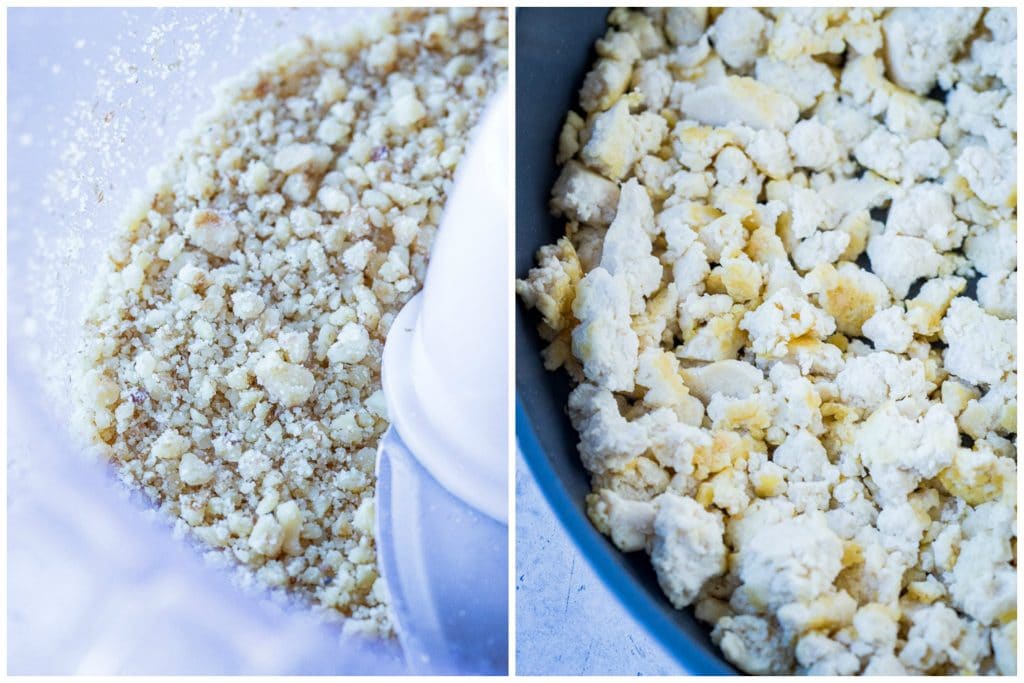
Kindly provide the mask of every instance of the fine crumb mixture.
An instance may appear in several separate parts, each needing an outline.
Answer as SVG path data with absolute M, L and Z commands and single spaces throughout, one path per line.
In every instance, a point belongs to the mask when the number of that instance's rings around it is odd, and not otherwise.
M 517 288 L 522 299 L 541 313 L 547 368 L 565 368 L 576 384 L 567 405 L 594 489 L 587 501 L 590 518 L 623 551 L 647 551 L 668 600 L 708 623 L 725 658 L 744 671 L 759 674 L 1013 674 L 1016 669 L 1016 285 L 1016 14 L 1014 9 L 685 9 L 615 10 L 580 94 L 581 113 L 569 113 L 561 134 L 552 208 L 568 222 L 565 237 L 539 251 L 539 264 Z
M 104 266 L 87 321 L 87 343 L 81 387 L 86 427 L 130 487 L 139 489 L 176 522 L 176 531 L 195 535 L 218 560 L 238 565 L 243 583 L 288 589 L 330 616 L 345 615 L 347 631 L 390 634 L 387 591 L 377 571 L 374 537 L 374 471 L 377 442 L 387 424 L 379 376 L 383 342 L 397 311 L 419 289 L 453 173 L 486 102 L 506 76 L 508 19 L 503 9 L 458 9 L 391 12 L 332 38 L 299 41 L 220 89 L 216 106 L 182 142 L 171 163 L 150 176 L 151 190 L 133 206 Z

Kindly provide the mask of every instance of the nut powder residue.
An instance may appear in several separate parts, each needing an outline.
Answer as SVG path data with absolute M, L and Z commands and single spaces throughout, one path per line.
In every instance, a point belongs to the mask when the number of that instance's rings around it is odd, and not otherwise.
M 111 248 L 89 305 L 80 389 L 84 425 L 130 488 L 140 490 L 175 521 L 176 533 L 191 534 L 211 549 L 209 557 L 238 567 L 243 583 L 287 589 L 331 616 L 344 616 L 347 632 L 391 633 L 387 591 L 377 571 L 374 537 L 374 469 L 377 441 L 388 424 L 380 384 L 381 351 L 389 327 L 401 306 L 419 290 L 450 183 L 472 128 L 507 70 L 507 17 L 504 9 L 458 9 L 390 12 L 334 38 L 306 39 L 285 47 L 250 72 L 219 87 L 217 104 L 182 141 L 171 163 L 150 175 L 151 190 L 138 200 Z

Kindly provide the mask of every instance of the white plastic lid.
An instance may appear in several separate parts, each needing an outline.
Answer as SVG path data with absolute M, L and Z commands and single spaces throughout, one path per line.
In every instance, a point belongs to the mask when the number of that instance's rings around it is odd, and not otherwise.
M 507 176 L 509 136 L 507 91 L 503 90 L 491 102 L 459 167 L 433 250 L 423 291 L 402 309 L 389 331 L 383 355 L 382 383 L 391 423 L 420 464 L 452 494 L 499 522 L 507 523 L 507 412 L 510 279 L 508 259 Z

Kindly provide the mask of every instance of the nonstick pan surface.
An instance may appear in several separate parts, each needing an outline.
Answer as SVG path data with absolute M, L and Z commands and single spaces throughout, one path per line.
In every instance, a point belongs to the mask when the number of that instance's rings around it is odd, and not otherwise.
M 544 369 L 540 353 L 544 344 L 535 330 L 540 318 L 517 302 L 516 341 L 517 408 L 516 431 L 520 448 L 540 488 L 578 548 L 612 592 L 688 672 L 696 674 L 736 674 L 709 638 L 709 626 L 696 620 L 691 609 L 676 611 L 661 591 L 649 559 L 644 552 L 624 554 L 594 528 L 585 514 L 585 497 L 591 486 L 576 449 L 577 438 L 566 412 L 569 383 L 565 372 L 550 373 Z M 558 171 L 555 162 L 558 135 L 567 112 L 578 107 L 578 89 L 595 58 L 593 43 L 605 33 L 608 8 L 522 8 L 517 13 L 516 50 L 516 275 L 522 279 L 534 264 L 535 251 L 564 234 L 564 223 L 550 214 L 547 202 Z

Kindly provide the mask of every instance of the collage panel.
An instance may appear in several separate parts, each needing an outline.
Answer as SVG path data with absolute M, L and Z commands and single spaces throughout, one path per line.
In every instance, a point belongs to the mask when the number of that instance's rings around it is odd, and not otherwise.
M 1007 675 L 1016 673 L 1016 363 L 1016 10 L 1012 8 L 529 8 L 517 12 L 517 436 L 522 465 L 517 472 L 517 670 L 524 673 L 619 675 L 671 673 L 780 675 L 943 674 Z
M 509 25 L 507 8 L 25 8 L 8 11 L 10 373 L 8 673 L 17 674 L 508 674 L 508 369 L 511 274 L 508 264 Z M 465 326 L 467 309 L 480 327 Z

